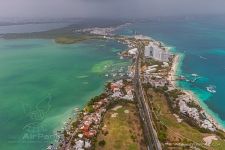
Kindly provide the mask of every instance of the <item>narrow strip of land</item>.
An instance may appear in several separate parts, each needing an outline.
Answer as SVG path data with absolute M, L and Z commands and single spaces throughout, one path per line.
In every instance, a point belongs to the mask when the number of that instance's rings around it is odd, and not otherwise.
M 141 47 L 139 47 L 138 52 L 135 63 L 135 70 L 134 83 L 134 87 L 138 104 L 139 110 L 140 115 L 144 124 L 144 131 L 147 142 L 148 146 L 147 144 L 148 149 L 152 150 L 152 149 L 156 150 L 160 150 L 162 149 L 155 130 L 152 123 L 153 122 L 151 112 L 148 105 L 146 100 L 144 94 L 141 81 L 140 80 L 140 61 L 141 51 Z

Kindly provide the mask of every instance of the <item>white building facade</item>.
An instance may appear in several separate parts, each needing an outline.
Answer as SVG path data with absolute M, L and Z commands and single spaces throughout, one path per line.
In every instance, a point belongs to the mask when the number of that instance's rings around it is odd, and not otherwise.
M 150 44 L 147 46 L 145 46 L 145 51 L 144 53 L 146 58 L 152 58 L 156 60 L 164 62 L 168 62 L 170 57 L 171 57 L 171 54 L 169 52 L 162 49 L 157 45 L 150 43 L 152 44 Z

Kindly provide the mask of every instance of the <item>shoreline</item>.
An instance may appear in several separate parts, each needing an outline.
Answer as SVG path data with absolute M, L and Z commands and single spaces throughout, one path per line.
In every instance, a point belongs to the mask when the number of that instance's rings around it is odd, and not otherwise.
M 177 84 L 176 77 L 178 75 L 176 75 L 180 62 L 181 64 L 181 59 L 182 55 L 176 52 L 170 51 L 172 50 L 163 43 L 163 42 L 156 40 L 149 36 L 139 35 L 140 36 L 136 35 L 138 36 L 134 36 L 135 38 L 144 40 L 145 39 L 146 39 L 161 43 L 166 49 L 164 50 L 171 52 L 174 56 L 171 62 L 172 64 L 167 76 L 167 80 L 169 81 L 172 86 L 172 88 L 181 90 L 184 94 L 190 98 L 195 104 L 201 108 L 201 110 L 200 112 L 205 114 L 207 120 L 208 120 L 213 124 L 216 129 L 221 130 L 224 132 L 225 132 L 225 128 L 222 127 L 222 125 L 220 125 L 219 121 L 216 120 L 215 117 L 208 112 L 206 108 L 204 108 L 197 96 L 197 95 L 190 90 L 186 90 L 181 87 L 180 88 Z
M 225 132 L 225 128 L 220 125 L 220 123 L 209 113 L 208 113 L 207 109 L 202 106 L 199 99 L 198 98 L 191 90 L 186 90 L 181 87 L 180 88 L 177 84 L 177 82 L 175 78 L 179 65 L 181 56 L 179 56 L 181 55 L 175 52 L 174 55 L 176 56 L 173 58 L 171 70 L 169 72 L 168 80 L 169 80 L 174 88 L 179 89 L 192 99 L 195 103 L 197 105 L 201 108 L 204 113 L 209 121 L 218 129 L 223 131 L 224 132 Z M 169 49 L 168 49 L 169 51 L 171 50 Z
M 87 144 L 89 148 L 95 146 L 94 138 L 96 137 L 100 130 L 99 126 L 101 125 L 101 121 L 109 106 L 113 105 L 116 101 L 127 102 L 133 102 L 134 97 L 133 94 L 133 88 L 131 82 L 132 82 L 131 78 L 128 74 L 129 70 L 125 70 L 125 74 L 118 79 L 114 76 L 108 80 L 106 80 L 104 86 L 105 88 L 101 90 L 100 95 L 95 96 L 94 94 L 92 98 L 90 98 L 88 102 L 79 108 L 75 108 L 77 112 L 74 118 L 70 117 L 68 123 L 64 124 L 64 128 L 58 132 L 59 139 L 54 144 L 50 144 L 46 149 L 51 149 L 52 147 L 56 147 L 60 149 L 69 148 L 77 145 L 77 146 L 81 145 L 81 141 Z M 130 43 L 126 41 L 124 42 L 129 47 Z M 132 55 L 128 55 L 131 57 L 129 59 L 134 57 Z M 125 49 L 121 52 L 126 51 Z M 128 68 L 131 64 L 127 66 Z M 121 40 L 124 41 L 126 39 Z M 128 41 L 131 39 L 127 39 Z M 84 146 L 86 146 L 82 144 Z
M 180 90 L 196 104 L 195 108 L 199 107 L 201 111 L 200 112 L 205 114 L 205 120 L 206 120 L 210 121 L 214 128 L 218 129 L 216 130 L 221 130 L 225 133 L 225 129 L 221 127 L 221 126 L 211 114 L 206 111 L 208 110 L 201 106 L 201 104 L 197 97 L 192 91 L 183 89 L 177 85 L 176 76 L 177 71 L 180 63 L 181 63 L 181 56 L 179 53 L 173 52 L 168 48 L 164 49 L 168 51 L 169 51 L 174 55 L 173 59 L 169 62 L 171 63 L 171 67 L 168 71 L 167 73 L 168 73 L 166 77 L 172 88 Z M 92 137 L 97 135 L 99 129 L 97 128 L 83 132 L 82 137 L 79 137 L 82 135 L 74 132 L 71 133 L 70 129 L 74 129 L 69 127 L 68 130 L 70 131 L 64 131 L 64 132 L 72 137 L 68 139 L 64 134 L 65 138 L 66 139 L 62 139 L 62 143 L 64 143 L 62 146 L 68 148 L 68 144 L 66 144 L 65 141 L 69 141 L 70 144 L 73 140 L 78 139 L 82 139 L 84 135 L 84 139 L 88 139 L 88 143 L 92 144 Z M 111 96 L 108 92 L 109 95 L 105 94 L 108 95 L 99 101 L 102 103 L 105 103 L 105 105 L 101 105 L 100 109 L 102 109 L 100 115 L 99 114 L 96 116 L 104 116 L 105 111 L 107 111 L 107 107 L 114 95 L 115 96 L 119 94 L 116 92 L 112 95 Z M 77 125 L 76 126 L 82 130 L 83 130 L 83 126 L 86 126 L 84 117 L 88 117 L 90 118 L 94 116 L 88 116 L 87 113 L 92 113 L 94 112 L 89 112 L 89 109 L 85 109 L 84 108 L 82 112 L 83 114 L 83 118 L 76 118 L 82 123 Z M 161 41 L 157 41 L 151 38 L 152 37 L 142 36 L 135 36 L 134 38 L 138 40 L 140 39 L 145 40 L 146 38 L 149 40 L 155 41 L 163 44 L 164 45 Z M 101 117 L 96 119 L 98 125 L 102 118 Z M 86 135 L 86 132 L 90 132 L 91 136 L 90 137 Z M 97 108 L 94 113 L 96 113 L 100 110 L 96 107 Z M 90 107 L 97 106 L 97 103 Z M 85 104 L 85 108 L 91 103 L 88 103 L 87 106 Z M 122 41 L 127 39 L 120 39 Z M 98 103 L 98 100 L 94 102 Z M 76 143 L 80 141 L 76 140 Z M 103 100 L 102 102 L 100 101 Z M 195 118 L 190 118 L 193 119 Z

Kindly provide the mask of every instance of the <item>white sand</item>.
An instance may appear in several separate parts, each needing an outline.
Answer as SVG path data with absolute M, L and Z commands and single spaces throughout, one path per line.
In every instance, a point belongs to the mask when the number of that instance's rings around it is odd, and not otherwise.
M 214 140 L 218 140 L 218 138 L 214 135 L 210 136 L 208 136 L 203 138 L 203 142 L 204 141 L 206 146 L 210 146 L 213 141 Z
M 176 84 L 176 76 L 175 78 L 176 74 L 176 70 L 178 65 L 179 59 L 179 55 L 176 55 L 173 60 L 172 66 L 168 76 L 168 80 L 170 81 L 174 88 L 175 88 Z
M 113 118 L 117 117 L 118 113 L 114 113 L 110 116 Z
M 129 110 L 124 110 L 124 113 L 128 114 L 129 112 Z
M 178 123 L 180 123 L 184 120 L 182 119 L 178 116 L 179 115 L 174 114 L 173 114 L 177 120 Z
M 112 108 L 113 111 L 117 111 L 119 109 L 123 107 L 121 105 L 117 105 L 119 106 L 114 106 L 116 107 Z

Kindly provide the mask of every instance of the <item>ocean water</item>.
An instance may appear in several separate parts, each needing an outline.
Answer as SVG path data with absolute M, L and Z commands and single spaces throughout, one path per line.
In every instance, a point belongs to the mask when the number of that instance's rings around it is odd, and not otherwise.
M 225 102 L 225 17 L 222 16 L 218 17 L 207 16 L 209 17 L 200 17 L 196 18 L 192 17 L 180 19 L 175 19 L 171 18 L 154 20 L 136 23 L 121 29 L 116 33 L 121 34 L 130 35 L 134 33 L 134 30 L 138 34 L 142 34 L 148 36 L 150 36 L 157 40 L 164 42 L 167 46 L 173 47 L 173 51 L 180 53 L 182 57 L 177 73 L 177 75 L 185 75 L 189 80 L 193 79 L 192 74 L 198 74 L 200 78 L 194 83 L 187 82 L 181 81 L 177 82 L 178 86 L 186 90 L 190 90 L 197 96 L 202 107 L 207 110 L 210 115 L 212 115 L 225 129 L 225 108 L 224 110 Z M 216 93 L 213 94 L 207 91 L 206 87 L 210 85 L 216 86 Z
M 63 27 L 69 26 L 72 23 L 65 23 L 61 22 L 63 23 L 34 23 L 30 24 L 14 25 L 8 25 L 0 26 L 0 34 L 13 33 L 24 33 L 39 32 L 46 31 L 54 29 L 62 28 Z
M 0 149 L 5 150 L 37 150 L 46 149 L 47 145 L 53 142 L 56 138 L 54 134 L 63 126 L 63 122 L 67 120 L 74 112 L 75 107 L 83 107 L 91 97 L 95 96 L 103 91 L 105 82 L 109 79 L 104 76 L 106 72 L 111 69 L 115 69 L 121 66 L 126 66 L 128 62 L 119 59 L 117 52 L 126 48 L 126 46 L 120 44 L 115 41 L 97 41 L 95 40 L 83 42 L 78 44 L 64 45 L 57 44 L 50 40 L 35 39 L 27 40 L 18 39 L 16 40 L 0 40 L 0 121 Z

